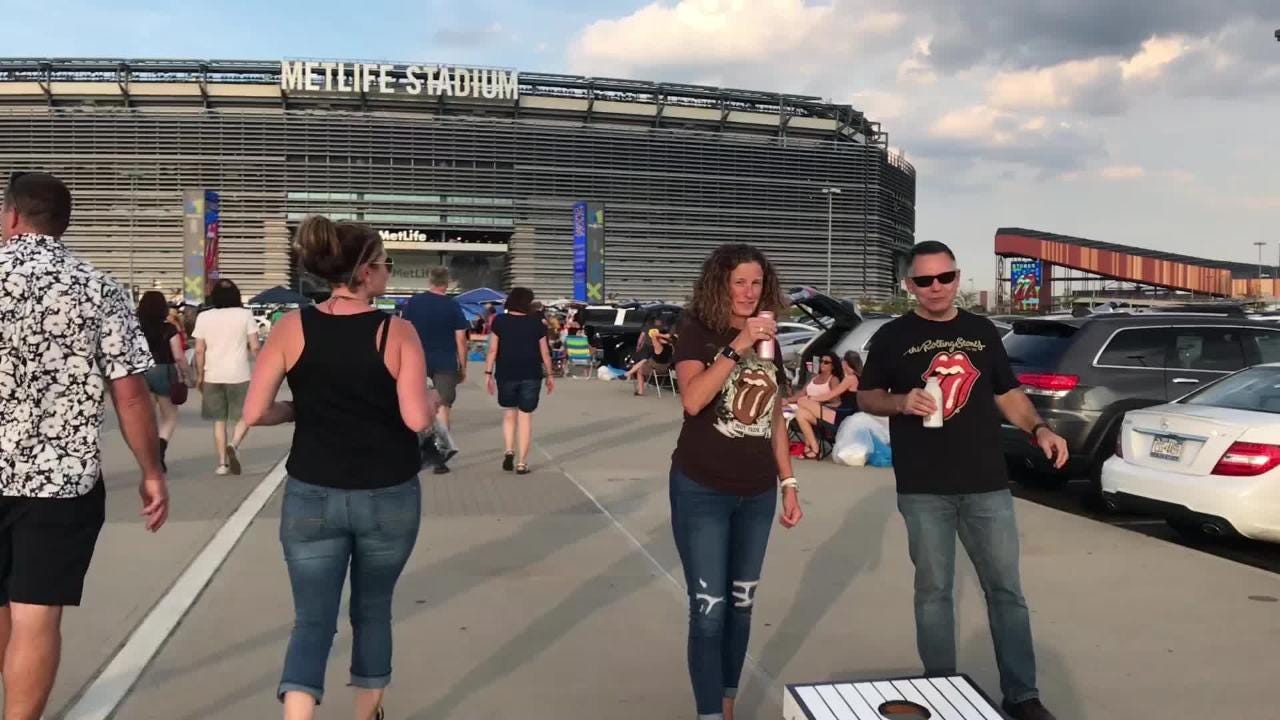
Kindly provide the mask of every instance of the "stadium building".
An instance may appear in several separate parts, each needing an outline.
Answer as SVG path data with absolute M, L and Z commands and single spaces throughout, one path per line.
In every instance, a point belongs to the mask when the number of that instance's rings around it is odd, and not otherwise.
M 813 97 L 662 83 L 518 72 L 504 69 L 313 60 L 251 61 L 0 59 L 0 170 L 47 170 L 67 180 L 77 201 L 68 244 L 81 255 L 136 288 L 175 291 L 183 285 L 184 190 L 215 191 L 219 198 L 217 271 L 250 292 L 275 285 L 302 285 L 289 244 L 300 219 L 312 213 L 359 220 L 381 231 L 396 265 L 391 292 L 407 293 L 423 289 L 428 267 L 448 263 L 463 287 L 528 285 L 545 298 L 570 297 L 575 282 L 575 203 L 592 202 L 592 221 L 604 220 L 605 290 L 610 297 L 682 300 L 710 248 L 728 241 L 754 242 L 773 258 L 787 283 L 826 287 L 828 231 L 833 243 L 832 280 L 836 296 L 884 297 L 895 291 L 897 257 L 914 242 L 915 169 L 888 147 L 887 134 L 858 110 Z

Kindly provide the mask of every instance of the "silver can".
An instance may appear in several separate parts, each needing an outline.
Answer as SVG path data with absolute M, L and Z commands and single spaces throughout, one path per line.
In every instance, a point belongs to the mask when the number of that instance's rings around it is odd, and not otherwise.
M 771 338 L 757 341 L 756 348 L 756 355 L 760 360 L 775 361 L 775 340 Z M 773 312 L 764 311 L 757 314 L 759 318 L 772 320 L 774 316 Z

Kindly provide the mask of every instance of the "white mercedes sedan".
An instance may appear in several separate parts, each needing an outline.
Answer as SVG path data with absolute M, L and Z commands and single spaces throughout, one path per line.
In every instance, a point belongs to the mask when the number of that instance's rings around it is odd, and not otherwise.
M 1280 363 L 1252 367 L 1229 375 L 1172 403 L 1126 413 L 1114 456 L 1103 465 L 1101 481 L 1104 498 L 1110 508 L 1162 516 L 1173 528 L 1190 537 L 1238 535 L 1262 541 L 1280 542 Z

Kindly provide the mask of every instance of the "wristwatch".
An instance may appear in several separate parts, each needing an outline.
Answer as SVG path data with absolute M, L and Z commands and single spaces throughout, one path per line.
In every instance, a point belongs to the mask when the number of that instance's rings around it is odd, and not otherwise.
M 1052 429 L 1048 423 L 1042 421 L 1033 426 L 1033 427 L 1029 432 L 1030 436 L 1034 439 L 1039 429 L 1043 428 L 1048 429 L 1052 432 Z
M 723 348 L 722 348 L 719 354 L 735 363 L 741 361 L 741 355 L 729 345 L 727 345 Z

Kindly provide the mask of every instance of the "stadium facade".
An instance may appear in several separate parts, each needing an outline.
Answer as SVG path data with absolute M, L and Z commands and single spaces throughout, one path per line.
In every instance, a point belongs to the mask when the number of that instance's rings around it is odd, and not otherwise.
M 392 291 L 409 292 L 423 287 L 426 268 L 445 261 L 464 285 L 530 285 L 541 297 L 569 297 L 574 281 L 574 203 L 588 200 L 605 208 L 606 292 L 620 298 L 684 298 L 710 248 L 726 241 L 747 241 L 762 247 L 779 266 L 785 283 L 826 287 L 829 205 L 834 295 L 882 297 L 895 291 L 897 258 L 914 242 L 915 170 L 888 146 L 888 134 L 856 109 L 806 96 L 483 68 L 310 60 L 239 61 L 0 59 L 0 170 L 48 170 L 68 180 L 77 202 L 69 243 L 74 250 L 137 288 L 175 290 L 182 285 L 183 191 L 200 187 L 221 194 L 219 271 L 249 291 L 300 282 L 289 240 L 299 221 L 311 212 L 361 220 L 381 231 L 397 264 Z

